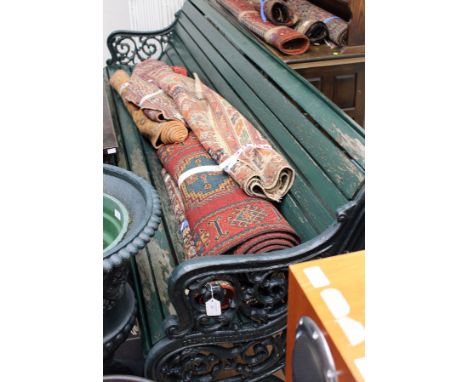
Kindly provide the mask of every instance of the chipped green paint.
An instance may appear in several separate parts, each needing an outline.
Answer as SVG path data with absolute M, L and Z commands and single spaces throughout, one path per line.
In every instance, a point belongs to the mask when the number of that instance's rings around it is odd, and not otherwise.
M 165 249 L 160 245 L 158 241 L 154 240 L 148 244 L 149 256 L 157 286 L 159 296 L 165 316 L 176 313 L 170 301 L 168 294 L 168 280 L 175 266 L 172 255 L 169 249 Z
M 160 198 L 164 221 L 167 227 L 168 242 L 171 243 L 175 253 L 175 258 L 171 261 L 176 264 L 177 264 L 185 260 L 181 242 L 177 239 L 176 234 L 178 230 L 178 224 L 172 210 L 170 200 L 164 183 L 160 175 L 162 166 L 155 152 L 155 150 L 146 139 L 141 139 L 141 147 L 144 153 L 149 172 L 151 172 L 153 183 L 158 192 Z
M 336 129 L 336 135 L 337 143 L 347 148 L 348 151 L 352 153 L 354 157 L 359 158 L 360 163 L 365 164 L 365 147 L 363 141 L 357 138 L 343 132 L 342 130 Z M 336 126 L 333 122 L 333 126 L 336 127 Z
M 151 344 L 159 339 L 159 333 L 157 329 L 161 326 L 164 316 L 162 311 L 157 289 L 150 262 L 147 249 L 146 248 L 138 254 L 135 259 L 140 279 L 140 284 L 139 286 L 142 292 L 144 299 L 144 304 L 139 306 L 140 312 L 144 315 L 149 327 L 149 333 L 151 341 Z

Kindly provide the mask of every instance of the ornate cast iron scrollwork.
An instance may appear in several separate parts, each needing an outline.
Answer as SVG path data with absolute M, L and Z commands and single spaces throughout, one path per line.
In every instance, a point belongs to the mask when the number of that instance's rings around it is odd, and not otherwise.
M 287 308 L 287 292 L 288 286 L 287 273 L 287 269 L 283 270 L 250 273 L 246 274 L 245 279 L 242 285 L 242 299 L 241 310 L 244 316 L 257 323 L 264 323 L 276 318 L 285 313 Z
M 218 281 L 212 277 L 198 279 L 193 282 L 187 287 L 189 302 L 195 319 L 194 324 L 196 329 L 202 332 L 212 332 L 223 328 L 238 329 L 238 325 L 234 323 L 234 318 L 239 308 L 241 285 L 236 277 L 231 276 L 227 276 Z M 213 296 L 221 305 L 221 316 L 208 316 L 206 311 L 205 304 Z
M 107 60 L 107 65 L 118 64 L 122 65 L 133 66 L 140 62 L 149 58 L 159 59 L 172 34 L 173 23 L 168 27 L 158 31 L 143 32 L 127 31 L 117 31 L 109 35 L 106 43 L 111 54 L 111 58 Z
M 172 338 L 178 338 L 193 330 L 204 333 L 210 333 L 224 329 L 238 330 L 255 327 L 285 314 L 287 305 L 287 269 L 283 270 L 268 271 L 221 275 L 217 278 L 213 278 L 213 276 L 195 279 L 187 282 L 185 289 L 187 311 L 193 316 L 190 328 L 180 328 L 176 319 L 172 320 L 166 330 L 167 335 Z M 206 311 L 205 304 L 212 297 L 221 302 L 221 316 L 208 316 Z M 238 319 L 238 312 L 242 313 L 243 319 Z
M 222 380 L 241 381 L 270 372 L 274 368 L 284 366 L 285 342 L 285 330 L 275 335 L 262 339 L 252 341 L 230 344 L 200 345 L 194 347 L 182 348 L 164 356 L 158 363 L 159 367 L 153 371 L 152 377 L 159 381 L 209 382 Z
M 167 319 L 165 323 L 165 329 L 166 335 L 170 338 L 180 338 L 192 331 L 205 333 L 209 333 L 224 329 L 240 329 L 234 319 L 239 308 L 241 286 L 236 275 L 224 275 L 218 279 L 212 276 L 208 277 L 191 279 L 185 285 L 185 302 L 184 307 L 187 317 L 189 314 L 192 318 L 188 321 L 188 325 L 180 325 L 179 320 L 174 316 Z M 206 307 L 205 303 L 212 297 L 219 301 L 221 305 L 221 315 L 217 316 L 209 316 L 206 311 Z

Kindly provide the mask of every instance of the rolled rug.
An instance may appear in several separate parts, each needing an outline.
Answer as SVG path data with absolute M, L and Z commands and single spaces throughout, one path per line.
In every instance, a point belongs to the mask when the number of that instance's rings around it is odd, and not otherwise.
M 298 18 L 293 8 L 291 7 L 282 0 L 265 0 L 264 5 L 264 9 L 265 15 L 269 21 L 276 25 L 283 25 L 292 27 L 298 22 Z M 254 5 L 255 9 L 260 10 L 261 6 L 261 0 L 250 0 L 253 5 Z
M 294 8 L 300 20 L 296 26 L 296 30 L 308 35 L 309 35 L 309 31 L 313 26 L 318 24 L 326 26 L 328 37 L 330 40 L 340 47 L 346 45 L 348 32 L 348 24 L 340 18 L 305 0 L 283 0 Z
M 171 120 L 176 120 L 183 121 L 183 119 L 172 99 L 164 93 L 165 92 L 155 84 L 150 81 L 144 81 L 137 75 L 133 73 L 125 86 L 125 99 L 134 104 L 144 111 L 148 118 L 156 122 L 163 122 Z
M 185 209 L 182 196 L 176 184 L 169 173 L 163 168 L 161 173 L 166 189 L 168 193 L 172 209 L 179 225 L 179 235 L 181 236 L 184 253 L 186 259 L 190 259 L 196 256 L 196 250 L 195 245 L 190 227 L 185 215 Z
M 173 99 L 188 125 L 198 138 L 205 149 L 218 164 L 222 170 L 226 171 L 248 195 L 279 201 L 289 190 L 294 182 L 295 172 L 283 156 L 276 152 L 251 123 L 223 98 L 214 91 L 201 83 L 197 76 L 193 79 L 173 72 L 169 66 L 163 62 L 155 60 L 147 60 L 136 65 L 134 71 L 145 80 L 151 79 Z
M 293 228 L 289 224 L 270 201 L 249 196 L 227 175 L 218 169 L 215 163 L 197 139 L 193 132 L 190 132 L 188 138 L 182 143 L 161 146 L 157 152 L 163 166 L 177 183 L 185 206 L 185 214 L 192 232 L 196 248 L 197 256 L 208 256 L 222 254 L 262 253 L 270 251 L 293 247 L 299 244 L 299 239 Z
M 217 0 L 221 5 L 237 18 L 240 22 L 266 42 L 272 45 L 285 54 L 292 55 L 296 55 L 301 54 L 307 51 L 310 45 L 308 38 L 303 34 L 288 27 L 276 25 L 270 22 L 263 22 L 259 13 L 256 9 L 254 5 L 245 0 Z
M 122 70 L 118 70 L 110 77 L 110 84 L 120 95 L 124 103 L 140 133 L 149 139 L 153 147 L 158 148 L 163 144 L 167 144 L 184 141 L 187 137 L 188 131 L 185 123 L 178 120 L 171 120 L 159 123 L 148 118 L 142 110 L 126 99 L 128 88 L 127 84 L 129 83 L 130 78 L 126 72 Z

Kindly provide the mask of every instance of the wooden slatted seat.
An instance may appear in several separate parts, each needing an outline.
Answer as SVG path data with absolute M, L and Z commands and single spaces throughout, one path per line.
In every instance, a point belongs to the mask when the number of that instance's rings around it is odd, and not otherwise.
M 105 89 L 112 112 L 119 148 L 119 166 L 129 169 L 151 182 L 160 194 L 163 210 L 163 221 L 154 239 L 132 264 L 132 279 L 139 306 L 139 319 L 146 355 L 146 375 L 159 381 L 198 380 L 202 381 L 223 380 L 230 374 L 229 381 L 251 380 L 269 375 L 284 366 L 287 295 L 287 265 L 320 256 L 328 256 L 364 247 L 364 131 L 309 83 L 286 66 L 246 31 L 233 23 L 217 5 L 205 0 L 187 0 L 170 28 L 154 32 L 116 31 L 108 37 L 108 45 L 112 55 L 104 72 Z M 125 69 L 129 74 L 136 63 L 149 57 L 159 58 L 170 64 L 187 68 L 189 75 L 198 74 L 203 82 L 221 94 L 245 116 L 295 168 L 297 175 L 293 187 L 278 208 L 301 237 L 302 244 L 292 249 L 257 255 L 222 255 L 185 261 L 177 233 L 177 226 L 160 173 L 161 165 L 152 147 L 138 132 L 117 93 L 109 88 L 108 79 L 116 69 Z M 211 295 L 210 282 L 218 299 L 226 299 L 226 291 L 215 280 L 224 280 L 235 289 L 220 317 L 207 317 L 203 304 Z

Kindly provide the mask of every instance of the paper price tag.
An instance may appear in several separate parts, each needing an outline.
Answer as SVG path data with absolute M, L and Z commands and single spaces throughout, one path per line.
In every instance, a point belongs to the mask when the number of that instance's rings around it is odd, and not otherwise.
M 221 302 L 213 298 L 210 298 L 206 303 L 206 311 L 208 316 L 220 316 L 221 314 Z

